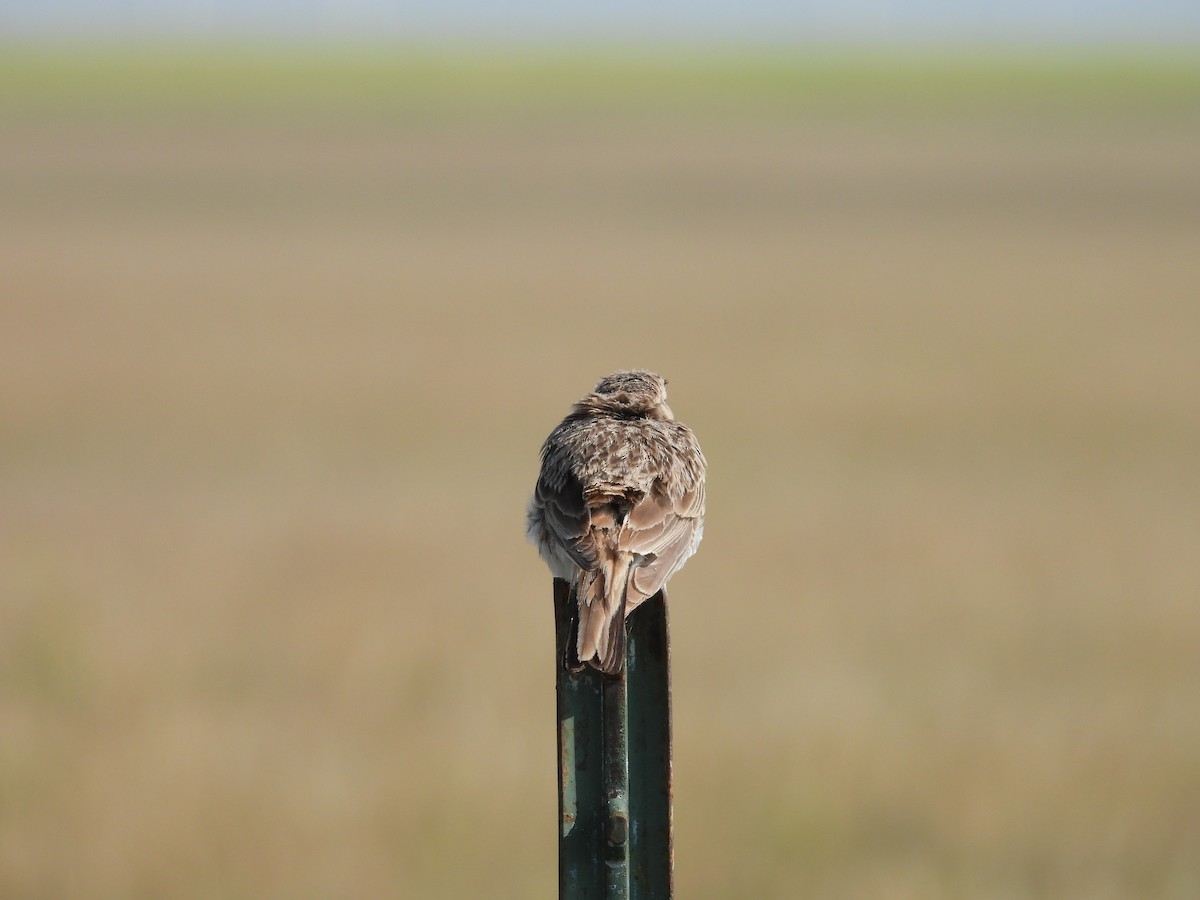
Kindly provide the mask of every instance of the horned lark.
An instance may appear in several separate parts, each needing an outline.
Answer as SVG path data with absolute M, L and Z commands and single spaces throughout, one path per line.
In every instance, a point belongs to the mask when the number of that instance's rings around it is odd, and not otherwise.
M 541 449 L 541 471 L 527 511 L 527 535 L 555 576 L 570 581 L 578 602 L 578 635 L 576 648 L 578 660 L 611 675 L 620 671 L 625 661 L 625 617 L 660 589 L 696 550 L 703 532 L 706 462 L 692 430 L 676 420 L 666 401 L 666 382 L 654 372 L 620 371 L 603 378 L 552 431 Z

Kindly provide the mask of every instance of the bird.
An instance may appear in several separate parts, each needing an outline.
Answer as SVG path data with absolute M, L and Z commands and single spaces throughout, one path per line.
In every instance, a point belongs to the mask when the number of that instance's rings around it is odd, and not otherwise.
M 593 391 L 579 399 L 542 445 L 540 473 L 527 508 L 526 535 L 554 576 L 570 582 L 577 604 L 575 659 L 565 663 L 576 670 L 588 665 L 610 676 L 621 672 L 625 659 L 625 620 L 642 602 L 656 594 L 696 550 L 704 532 L 706 461 L 693 430 L 677 420 L 667 403 L 666 380 L 648 370 L 621 370 L 601 378 Z

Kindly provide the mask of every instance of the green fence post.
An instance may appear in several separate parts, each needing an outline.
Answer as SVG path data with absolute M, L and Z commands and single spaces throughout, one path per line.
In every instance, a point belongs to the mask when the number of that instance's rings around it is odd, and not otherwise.
M 559 900 L 669 900 L 673 895 L 672 856 L 669 646 L 665 594 L 656 594 L 629 617 L 626 667 L 618 676 L 605 676 L 589 666 L 573 673 L 567 667 L 575 613 L 575 599 L 566 581 L 554 580 L 557 660 L 559 823 Z
M 554 598 L 556 628 L 559 818 L 559 895 L 562 900 L 602 900 L 604 893 L 603 857 L 598 851 L 603 841 L 604 807 L 602 793 L 602 674 L 589 666 L 573 673 L 565 665 L 572 633 L 575 599 L 567 581 L 554 579 Z
M 672 781 L 672 749 L 669 634 L 666 595 L 665 589 L 642 604 L 629 619 L 627 668 L 628 692 L 630 857 L 631 900 L 667 900 L 673 896 Z

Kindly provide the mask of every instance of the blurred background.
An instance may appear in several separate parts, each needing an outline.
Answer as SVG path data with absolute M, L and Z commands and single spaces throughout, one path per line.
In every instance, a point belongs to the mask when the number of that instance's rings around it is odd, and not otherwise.
M 673 4 L 664 7 L 419 4 L 16 2 L 0 8 L 0 890 L 3 898 L 554 898 L 556 887 L 554 660 L 550 576 L 523 538 L 523 514 L 545 433 L 607 371 L 638 365 L 670 378 L 672 407 L 699 435 L 710 462 L 707 540 L 673 587 L 677 884 L 681 898 L 1195 898 L 1200 893 L 1200 9 L 1193 2 L 1021 3 Z

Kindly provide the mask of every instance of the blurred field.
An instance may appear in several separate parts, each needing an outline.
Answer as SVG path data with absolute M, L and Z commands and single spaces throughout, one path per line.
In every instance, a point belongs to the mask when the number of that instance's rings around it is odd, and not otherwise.
M 150 52 L 84 56 L 23 50 L 5 56 L 0 91 L 0 896 L 7 898 L 546 898 L 555 896 L 554 687 L 549 578 L 521 531 L 542 437 L 598 376 L 619 366 L 652 366 L 670 378 L 672 407 L 698 431 L 710 461 L 709 521 L 703 550 L 674 584 L 677 875 L 680 898 L 1196 898 L 1200 881 L 1200 66 L 1152 59 L 974 60 L 607 58 L 332 57 Z

